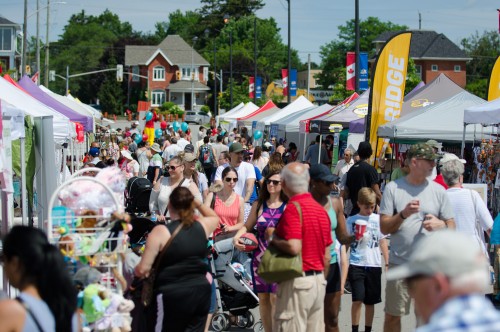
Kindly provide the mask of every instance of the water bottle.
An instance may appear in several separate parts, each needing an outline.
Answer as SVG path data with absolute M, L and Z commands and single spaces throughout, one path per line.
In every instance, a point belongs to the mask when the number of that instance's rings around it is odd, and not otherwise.
M 151 221 L 156 222 L 157 222 L 157 216 L 155 211 L 154 210 L 151 214 Z

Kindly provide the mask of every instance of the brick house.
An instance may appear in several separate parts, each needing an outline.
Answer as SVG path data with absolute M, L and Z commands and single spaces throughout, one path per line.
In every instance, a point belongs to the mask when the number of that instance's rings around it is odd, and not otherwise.
M 409 57 L 414 60 L 417 72 L 423 81 L 427 84 L 442 73 L 449 77 L 453 81 L 461 87 L 464 88 L 466 84 L 466 63 L 472 59 L 461 49 L 443 34 L 428 30 L 411 30 L 412 34 Z M 386 32 L 379 35 L 374 41 L 377 54 L 388 39 L 398 32 Z
M 211 89 L 207 86 L 209 63 L 178 35 L 168 35 L 158 46 L 145 46 L 125 45 L 125 71 L 136 75 L 127 75 L 130 84 L 145 90 L 148 89 L 150 93 L 151 106 L 159 106 L 166 101 L 171 101 L 177 104 L 181 109 L 186 110 L 198 109 L 206 103 L 207 92 Z
M 0 63 L 1 71 L 4 72 L 18 68 L 21 63 L 22 52 L 18 48 L 22 47 L 22 43 L 18 41 L 18 35 L 21 31 L 21 26 L 5 18 L 0 16 Z

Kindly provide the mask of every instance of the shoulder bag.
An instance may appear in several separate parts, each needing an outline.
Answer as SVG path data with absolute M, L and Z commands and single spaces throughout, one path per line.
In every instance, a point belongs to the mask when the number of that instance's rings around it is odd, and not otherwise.
M 141 295 L 141 302 L 146 308 L 152 303 L 154 296 L 154 285 L 160 262 L 173 240 L 183 227 L 182 221 L 181 223 L 175 230 L 161 251 L 156 258 L 151 269 L 148 277 L 143 280 L 143 283 Z
M 258 275 L 268 283 L 280 282 L 303 276 L 303 267 L 301 254 L 294 256 L 282 252 L 274 246 L 270 244 L 264 254 L 258 269 Z M 299 202 L 292 202 L 296 207 L 299 213 L 301 229 L 303 225 L 303 220 L 302 211 Z

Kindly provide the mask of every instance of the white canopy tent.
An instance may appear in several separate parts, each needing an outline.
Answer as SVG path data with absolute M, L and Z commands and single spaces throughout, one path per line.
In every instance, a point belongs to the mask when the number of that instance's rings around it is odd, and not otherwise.
M 74 129 L 74 126 L 67 117 L 58 112 L 35 99 L 25 92 L 16 87 L 1 77 L 0 78 L 0 98 L 17 108 L 24 111 L 28 115 L 34 117 L 53 116 L 53 132 L 52 132 L 55 143 L 62 144 L 68 141 L 71 137 L 75 137 L 76 133 Z
M 235 120 L 238 118 L 243 117 L 250 114 L 260 108 L 252 102 L 248 102 L 242 107 L 231 114 L 225 114 L 220 116 L 220 121 L 230 121 Z
M 377 132 L 379 137 L 384 138 L 415 140 L 422 140 L 433 139 L 441 141 L 453 141 L 457 142 L 462 141 L 463 132 L 462 129 L 465 109 L 472 106 L 484 104 L 484 100 L 466 91 L 464 91 L 446 100 L 426 107 L 423 112 L 414 112 L 379 127 Z M 474 141 L 478 139 L 476 135 L 481 133 L 474 128 L 469 128 L 465 133 L 465 139 L 468 141 Z M 491 128 L 482 130 L 489 135 Z
M 461 152 L 463 157 L 464 150 L 465 146 L 465 137 L 466 129 L 469 124 L 494 125 L 500 124 L 500 98 L 485 103 L 473 106 L 468 107 L 464 110 L 463 123 L 463 131 L 462 148 Z
M 258 126 L 263 124 L 264 126 L 268 126 L 275 123 L 279 120 L 283 118 L 292 114 L 295 114 L 305 109 L 310 108 L 314 106 L 308 99 L 303 96 L 301 96 L 287 106 L 279 111 L 274 113 L 271 115 L 264 118 L 259 121 Z
M 65 96 L 65 97 L 77 103 L 83 107 L 89 112 L 92 114 L 95 119 L 101 119 L 102 117 L 102 113 L 98 110 L 92 107 L 91 106 L 81 102 L 80 100 L 74 97 L 70 94 L 69 94 Z
M 242 101 L 241 103 L 234 107 L 232 109 L 225 113 L 220 115 L 217 117 L 217 121 L 222 120 L 227 117 L 230 117 L 235 113 L 245 106 L 245 105 Z

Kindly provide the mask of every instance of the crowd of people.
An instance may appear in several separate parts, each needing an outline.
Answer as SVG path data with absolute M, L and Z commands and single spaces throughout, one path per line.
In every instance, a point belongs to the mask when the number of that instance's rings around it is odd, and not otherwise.
M 452 154 L 439 155 L 431 144 L 415 144 L 406 152 L 404 173 L 386 184 L 382 193 L 379 173 L 369 162 L 373 152 L 369 142 L 361 142 L 357 149 L 344 149 L 343 157 L 332 171 L 333 136 L 328 135 L 320 146 L 319 135 L 305 151 L 303 161 L 295 143 L 274 138 L 257 145 L 245 128 L 225 131 L 221 128 L 199 128 L 198 138 L 193 137 L 189 131 L 166 129 L 152 141 L 143 138 L 137 122 L 133 122 L 130 129 L 105 131 L 89 150 L 84 167 L 119 167 L 127 179 L 144 176 L 152 183 L 149 212 L 159 224 L 150 233 L 134 271 L 136 279 L 147 278 L 152 270 L 156 273 L 153 309 L 138 312 L 150 331 L 208 331 L 211 315 L 216 311 L 214 282 L 207 263 L 207 243 L 212 239 L 232 237 L 233 246 L 239 251 L 235 256 L 250 274 L 253 290 L 258 294 L 260 315 L 264 331 L 339 331 L 339 315 L 342 296 L 348 282 L 352 293 L 351 321 L 352 331 L 359 332 L 362 306 L 365 306 L 364 332 L 372 331 L 375 308 L 384 299 L 384 331 L 401 331 L 401 317 L 410 314 L 410 302 L 414 299 L 419 331 L 500 331 L 500 315 L 485 298 L 489 282 L 486 235 L 492 230 L 493 220 L 486 206 L 477 193 L 463 188 L 464 161 Z M 49 303 L 56 294 L 44 296 L 35 268 L 27 269 L 28 253 L 13 250 L 16 227 L 5 242 L 3 260 L 13 285 L 23 291 L 27 300 L 32 296 L 47 302 L 58 331 L 69 326 L 62 318 L 72 316 Z M 277 283 L 267 283 L 258 273 L 262 257 L 270 245 L 291 256 L 301 255 L 303 270 L 302 276 Z M 247 233 L 254 233 L 259 244 L 249 256 L 242 237 Z M 0 300 L 0 320 L 12 312 Z M 12 331 L 18 331 L 20 317 L 12 316 Z M 445 184 L 429 179 L 437 169 Z M 387 272 L 386 292 L 382 294 L 382 275 Z M 34 233 L 24 236 L 34 238 L 42 235 Z M 67 309 L 75 309 L 71 301 Z M 47 331 L 55 330 L 47 324 Z

